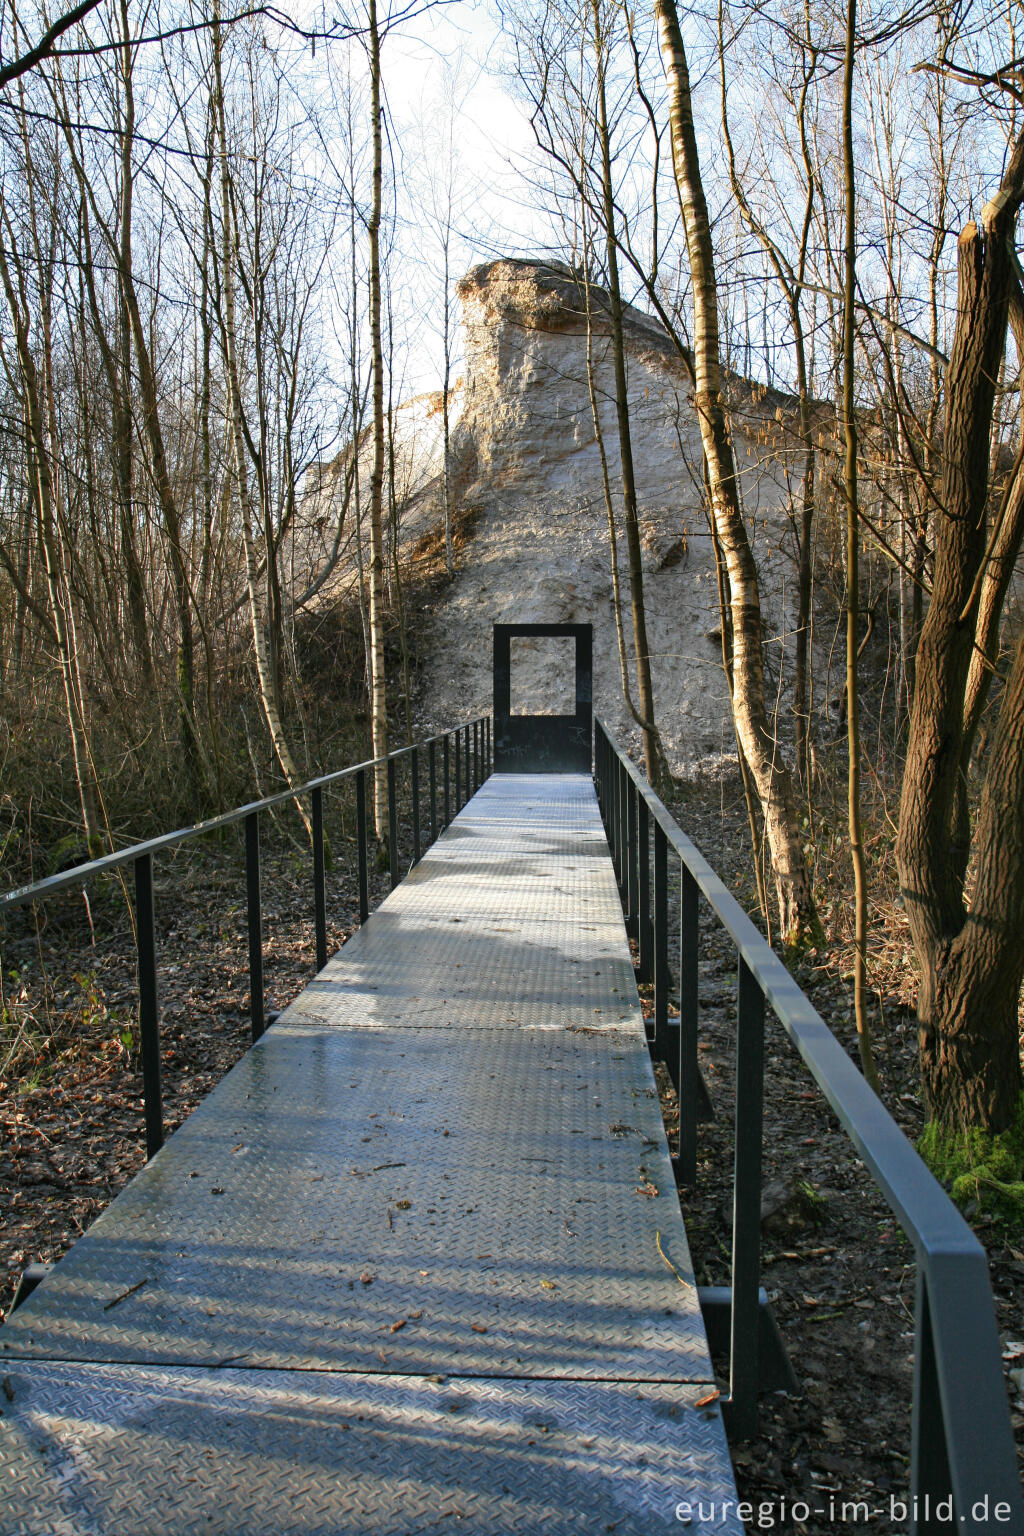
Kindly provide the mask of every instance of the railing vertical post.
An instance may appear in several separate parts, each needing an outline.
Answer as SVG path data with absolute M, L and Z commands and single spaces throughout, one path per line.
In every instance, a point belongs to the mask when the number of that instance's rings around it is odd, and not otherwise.
M 468 722 L 464 729 L 465 785 L 465 799 L 467 803 L 473 792 L 471 785 L 471 751 L 470 726 Z
M 432 738 L 428 744 L 428 781 L 430 808 L 430 840 L 431 844 L 436 841 L 438 833 L 437 816 L 437 782 L 436 741 Z
M 445 828 L 449 827 L 451 820 L 450 759 L 450 735 L 446 733 L 443 740 L 443 769 L 444 791 L 443 796 L 444 824 Z
M 650 821 L 649 810 L 645 797 L 641 794 L 638 798 L 637 834 L 638 914 L 639 978 L 640 982 L 651 982 L 654 975 L 653 944 L 653 928 L 651 920 L 650 859 Z
M 640 798 L 633 777 L 627 777 L 626 878 L 626 929 L 630 937 L 638 937 L 638 802 Z
M 419 755 L 417 746 L 413 746 L 410 755 L 410 766 L 412 801 L 413 863 L 418 863 L 421 856 L 420 797 L 419 768 Z
M 461 808 L 462 803 L 461 794 L 461 779 L 462 775 L 461 764 L 461 732 L 457 730 L 454 733 L 454 780 L 455 784 L 454 793 L 454 802 L 456 816 Z
M 316 968 L 318 972 L 323 969 L 327 962 L 325 868 L 323 814 L 323 793 L 321 787 L 315 787 L 311 793 L 312 807 L 313 856 L 315 941 L 316 953 Z
M 666 1061 L 668 1054 L 668 995 L 670 976 L 668 960 L 668 922 L 667 837 L 657 820 L 654 826 L 654 1022 L 655 1026 L 653 1050 L 656 1059 Z
M 628 903 L 628 824 L 629 802 L 629 775 L 624 762 L 620 762 L 619 827 L 619 849 L 620 883 L 624 912 Z
M 140 1047 L 142 1062 L 147 1159 L 155 1155 L 163 1143 L 162 1095 L 156 962 L 155 919 L 152 854 L 147 852 L 134 860 L 136 904 L 137 979 L 138 983 Z
M 614 766 L 613 843 L 613 865 L 621 896 L 623 882 L 623 811 L 625 770 L 620 758 L 616 755 Z
M 488 778 L 493 772 L 492 718 L 488 715 L 485 722 L 486 730 L 486 765 Z
M 617 878 L 618 870 L 616 846 L 617 834 L 619 768 L 617 756 L 610 751 L 608 762 L 606 825 L 614 872 Z
M 916 1284 L 915 1339 L 910 1475 L 911 1515 L 910 1536 L 934 1536 L 950 1527 L 921 1514 L 950 1496 L 952 1480 L 946 1446 L 946 1435 L 941 1402 L 941 1392 L 936 1362 L 927 1280 L 922 1267 L 918 1265 Z
M 697 1168 L 697 1118 L 699 1071 L 698 1062 L 698 950 L 699 888 L 689 869 L 681 861 L 679 978 L 680 1000 L 680 1023 L 678 1095 L 679 1109 L 679 1172 L 684 1182 L 695 1185 Z
M 740 1438 L 750 1438 L 756 1431 L 758 1411 L 759 1364 L 758 1360 L 764 1028 L 764 998 L 756 979 L 744 960 L 740 957 L 738 978 L 734 1163 L 731 1333 L 729 1413 L 731 1430 Z
M 388 825 L 388 852 L 391 890 L 395 889 L 399 882 L 397 805 L 396 782 L 396 763 L 393 755 L 387 758 L 387 803 Z
M 367 828 L 366 770 L 360 768 L 356 774 L 356 810 L 360 923 L 365 924 L 369 914 L 368 885 Z
M 245 818 L 246 879 L 251 1038 L 255 1042 L 265 1031 L 263 966 L 259 823 L 259 811 L 252 811 Z
M 479 720 L 474 720 L 472 724 L 473 773 L 473 790 L 474 794 L 480 786 L 479 743 Z

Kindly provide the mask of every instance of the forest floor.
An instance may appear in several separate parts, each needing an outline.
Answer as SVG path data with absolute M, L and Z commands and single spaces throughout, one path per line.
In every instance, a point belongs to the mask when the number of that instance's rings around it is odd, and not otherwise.
M 740 1492 L 764 1517 L 750 1526 L 817 1535 L 841 1530 L 840 1505 L 864 1501 L 880 1531 L 906 1528 L 890 1511 L 908 1492 L 915 1273 L 912 1249 L 782 1030 L 769 1018 L 766 1048 L 762 1277 L 799 1383 L 798 1393 L 765 1396 L 757 1438 L 731 1448 Z M 8 1307 L 18 1276 L 29 1262 L 54 1263 L 143 1164 L 141 1073 L 134 1042 L 135 964 L 125 904 L 115 884 L 86 907 L 80 894 L 49 903 L 44 927 L 9 925 L 0 955 L 4 1052 L 0 1062 L 0 1304 Z M 157 867 L 165 1129 L 174 1130 L 250 1043 L 243 855 L 234 840 L 191 845 Z M 729 1278 L 733 1040 L 736 967 L 731 941 L 702 914 L 700 1059 L 716 1117 L 701 1126 L 698 1184 L 680 1195 L 699 1284 L 725 1285 Z M 263 853 L 265 979 L 268 1010 L 281 1009 L 314 974 L 309 858 L 279 826 L 268 830 Z M 878 1062 L 886 1103 L 912 1140 L 923 1124 L 915 1056 L 916 1036 L 900 942 L 883 939 L 872 970 Z M 748 830 L 739 788 L 727 777 L 682 787 L 673 808 L 681 823 L 745 904 L 752 902 Z M 976 1212 L 972 1222 L 988 1252 L 1006 1371 L 1024 1366 L 1024 1242 Z M 350 813 L 327 825 L 336 858 L 328 877 L 328 949 L 334 952 L 358 921 Z M 807 963 L 798 978 L 846 1048 L 856 1054 L 849 981 L 836 955 Z M 663 1067 L 657 1068 L 669 1134 L 676 1123 L 674 1094 Z M 1024 1456 L 1024 1399 L 1011 1396 L 1014 1427 Z M 372 869 L 373 903 L 387 891 L 387 875 Z M 789 1513 L 802 1500 L 810 1508 L 807 1520 Z

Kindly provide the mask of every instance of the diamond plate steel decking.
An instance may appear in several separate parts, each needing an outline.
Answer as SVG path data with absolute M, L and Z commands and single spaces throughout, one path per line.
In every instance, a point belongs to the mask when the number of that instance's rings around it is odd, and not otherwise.
M 678 1530 L 677 1503 L 716 1504 L 706 1530 L 740 1531 L 726 1446 L 712 1391 L 711 1371 L 614 881 L 591 781 L 580 775 L 492 777 L 426 857 L 75 1246 L 0 1332 L 0 1532 L 11 1535 L 177 1532 L 409 1533 L 458 1527 L 466 1534 Z

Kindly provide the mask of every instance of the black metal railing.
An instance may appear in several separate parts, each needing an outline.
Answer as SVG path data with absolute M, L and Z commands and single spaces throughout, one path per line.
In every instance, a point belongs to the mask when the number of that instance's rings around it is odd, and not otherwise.
M 157 952 L 153 867 L 154 855 L 239 823 L 244 823 L 245 865 L 251 1037 L 256 1042 L 265 1031 L 262 906 L 260 863 L 260 815 L 271 808 L 307 795 L 311 803 L 313 904 L 317 972 L 327 963 L 326 877 L 323 793 L 349 779 L 355 779 L 359 920 L 364 924 L 369 915 L 369 886 L 367 781 L 381 765 L 386 765 L 388 848 L 391 889 L 401 881 L 398 812 L 398 768 L 408 765 L 412 828 L 411 867 L 419 861 L 423 850 L 422 803 L 422 766 L 426 756 L 429 845 L 491 773 L 493 757 L 491 718 L 484 716 L 386 755 L 322 776 L 205 821 L 150 839 L 0 895 L 0 920 L 13 908 L 45 899 L 67 889 L 83 886 L 98 876 L 130 864 L 134 872 L 139 1024 L 147 1155 L 151 1158 L 163 1143 Z
M 595 782 L 629 927 L 638 940 L 640 977 L 654 983 L 653 1054 L 669 1066 L 679 1094 L 679 1174 L 684 1182 L 696 1181 L 700 1077 L 698 1069 L 698 915 L 701 895 L 736 944 L 738 963 L 729 1389 L 725 1403 L 732 1431 L 745 1438 L 756 1428 L 763 1294 L 760 1290 L 761 1161 L 765 1003 L 770 1005 L 915 1248 L 917 1269 L 909 1524 L 915 1535 L 968 1530 L 1024 1531 L 1024 1515 L 986 1255 L 975 1235 L 767 942 L 600 721 L 595 722 Z M 680 869 L 679 1017 L 669 1020 L 668 866 L 671 853 Z M 649 839 L 653 827 L 654 891 L 651 900 Z

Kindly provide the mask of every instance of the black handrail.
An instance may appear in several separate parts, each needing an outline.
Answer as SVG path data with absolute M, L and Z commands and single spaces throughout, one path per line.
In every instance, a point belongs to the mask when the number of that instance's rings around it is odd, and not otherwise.
M 738 1435 L 753 1434 L 757 1415 L 764 1003 L 771 1006 L 915 1248 L 918 1263 L 909 1519 L 912 1534 L 996 1529 L 1024 1536 L 1024 1515 L 986 1255 L 975 1235 L 762 935 L 601 722 L 595 721 L 595 783 L 628 916 L 638 922 L 641 957 L 652 954 L 655 1001 L 654 1053 L 668 1060 L 667 912 L 657 874 L 670 847 L 681 863 L 680 1010 L 677 1075 L 680 1105 L 680 1173 L 689 1183 L 695 1180 L 699 1077 L 697 1061 L 697 925 L 699 892 L 730 935 L 738 952 L 738 988 L 730 1380 L 727 1408 Z M 653 824 L 655 880 L 653 935 L 643 933 L 650 909 L 647 820 Z
M 308 794 L 311 798 L 314 916 L 317 972 L 327 963 L 323 790 L 355 777 L 360 924 L 369 916 L 367 833 L 367 774 L 386 764 L 389 860 L 392 889 L 401 879 L 398 855 L 397 764 L 409 758 L 413 825 L 413 865 L 420 859 L 420 752 L 428 748 L 431 841 L 452 818 L 452 788 L 449 782 L 450 742 L 454 736 L 457 748 L 464 732 L 466 747 L 466 792 L 463 796 L 457 768 L 454 795 L 455 815 L 470 796 L 470 732 L 472 728 L 472 784 L 478 787 L 493 769 L 491 717 L 483 716 L 389 754 L 324 775 L 194 825 L 135 844 L 0 895 L 0 921 L 12 909 L 86 884 L 97 876 L 129 864 L 133 865 L 136 897 L 135 928 L 147 1159 L 163 1145 L 163 1129 L 153 867 L 153 855 L 243 821 L 245 825 L 245 859 L 251 1036 L 255 1042 L 265 1031 L 259 823 L 260 812 Z M 436 743 L 443 742 L 443 814 L 439 822 Z

